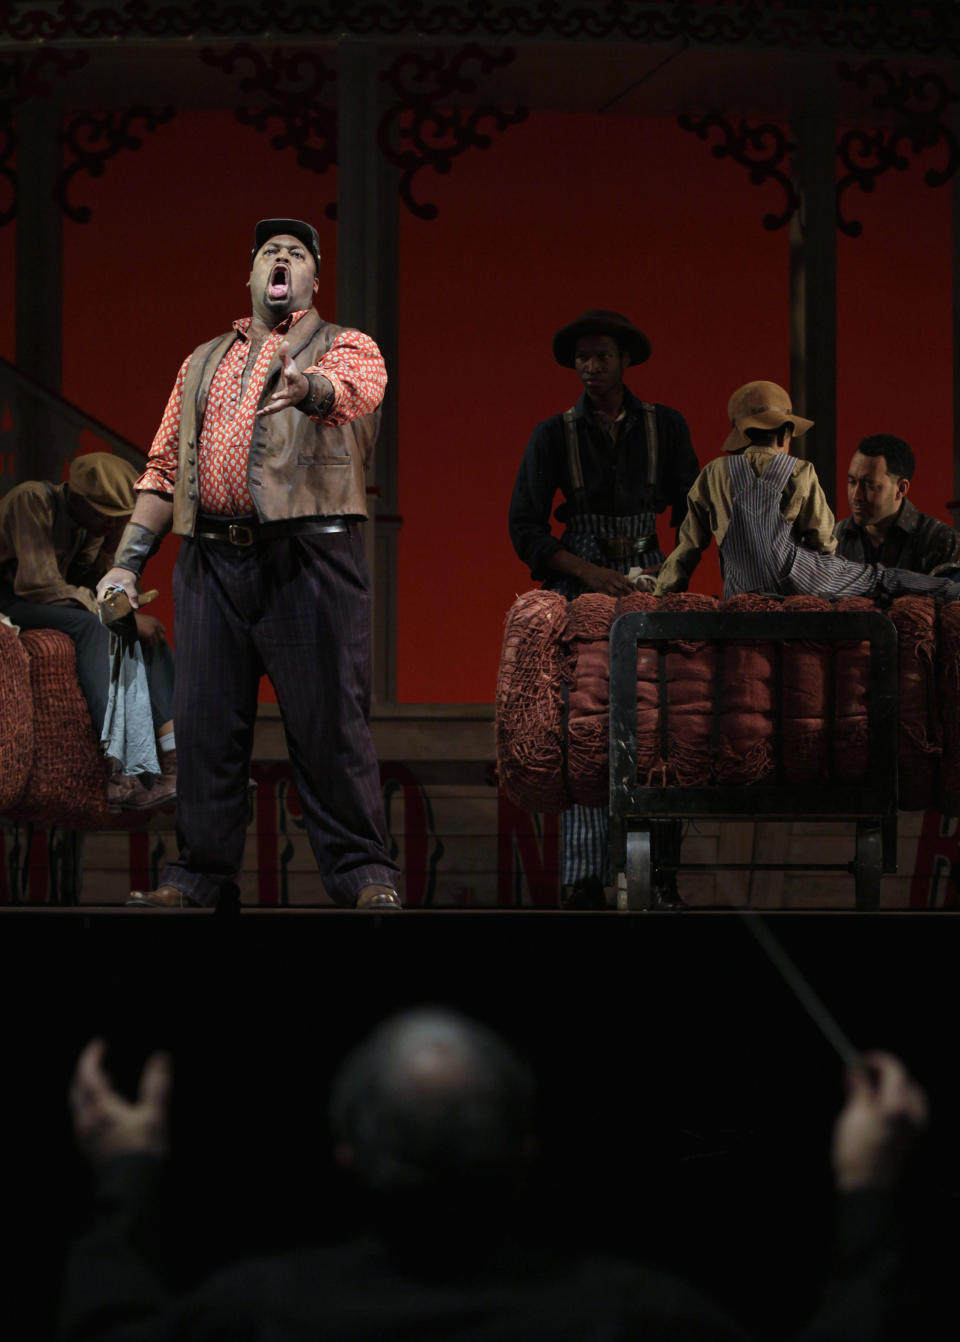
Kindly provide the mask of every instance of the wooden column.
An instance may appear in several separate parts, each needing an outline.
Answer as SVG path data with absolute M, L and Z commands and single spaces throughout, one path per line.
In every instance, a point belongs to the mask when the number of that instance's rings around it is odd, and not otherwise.
M 16 219 L 15 318 L 16 363 L 21 372 L 48 392 L 60 394 L 62 370 L 62 214 L 53 194 L 61 165 L 60 110 L 54 101 L 31 98 L 17 112 L 17 215 Z M 58 481 L 72 444 L 64 438 L 48 405 L 38 398 L 20 396 L 15 409 L 15 478 L 48 478 Z
M 384 402 L 374 468 L 367 482 L 376 492 L 368 497 L 371 519 L 367 526 L 367 553 L 373 579 L 373 698 L 381 704 L 396 701 L 397 661 L 396 587 L 398 514 L 397 485 L 398 359 L 398 192 L 396 174 L 382 156 L 375 141 L 382 103 L 378 51 L 374 44 L 345 41 L 338 46 L 338 220 L 337 322 L 355 326 L 373 336 L 383 352 L 390 380 Z
M 953 380 L 953 466 L 952 499 L 947 503 L 953 514 L 952 521 L 954 528 L 960 527 L 960 172 L 953 176 L 952 191 L 952 358 Z
M 797 146 L 793 163 L 793 177 L 803 205 L 790 224 L 791 353 L 791 396 L 796 411 L 816 421 L 808 436 L 797 441 L 796 451 L 814 464 L 830 506 L 836 508 L 837 441 L 836 390 L 837 333 L 836 162 L 836 121 L 831 112 L 803 116 L 791 125 L 791 135 Z

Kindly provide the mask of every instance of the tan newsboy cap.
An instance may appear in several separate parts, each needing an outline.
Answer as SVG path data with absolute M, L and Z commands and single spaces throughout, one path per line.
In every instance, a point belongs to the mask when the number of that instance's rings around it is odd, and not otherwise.
M 728 403 L 728 417 L 733 429 L 721 448 L 725 452 L 737 451 L 748 445 L 750 440 L 744 431 L 748 428 L 776 429 L 789 420 L 794 424 L 793 437 L 800 437 L 812 427 L 813 421 L 798 415 L 793 411 L 789 394 L 776 383 L 761 380 L 747 383 L 732 394 Z

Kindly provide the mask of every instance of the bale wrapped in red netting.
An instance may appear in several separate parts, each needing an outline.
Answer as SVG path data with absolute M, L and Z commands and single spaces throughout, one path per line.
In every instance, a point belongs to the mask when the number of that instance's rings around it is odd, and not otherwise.
M 34 748 L 33 711 L 30 681 L 30 666 L 28 654 L 20 638 L 12 628 L 0 623 L 0 814 L 20 801 L 27 786 Z
M 660 757 L 657 768 L 660 776 L 649 781 L 678 786 L 700 786 L 711 782 L 713 770 L 713 700 L 716 663 L 716 646 L 707 640 L 671 640 L 665 653 L 667 690 L 667 727 L 668 747 L 666 760 Z M 661 599 L 658 610 L 662 613 L 696 613 L 717 611 L 718 603 L 715 597 L 692 593 L 671 593 Z
M 632 593 L 621 599 L 593 593 L 577 597 L 569 606 L 564 641 L 568 647 L 570 682 L 567 723 L 567 781 L 573 801 L 586 806 L 606 805 L 609 797 L 609 640 L 611 627 L 620 614 L 657 610 L 657 599 L 650 593 Z M 659 724 L 656 655 L 650 646 L 638 646 L 638 778 L 646 782 L 656 762 Z
M 960 600 L 944 603 L 940 611 L 937 685 L 939 704 L 939 715 L 942 738 L 942 753 L 938 806 L 945 816 L 960 816 Z
M 77 681 L 75 644 L 68 635 L 49 629 L 25 630 L 20 637 L 30 660 L 30 680 L 33 703 L 34 747 L 28 784 L 18 804 L 9 810 L 11 817 L 37 823 L 84 829 L 103 827 L 110 819 L 107 799 L 108 767 L 98 747 L 86 703 Z
M 610 629 L 616 614 L 617 598 L 599 593 L 588 593 L 580 596 L 570 603 L 563 641 L 567 645 L 570 680 L 567 721 L 567 780 L 571 796 L 577 803 L 587 806 L 601 806 L 607 803 L 609 795 L 609 643 Z
M 559 593 L 536 590 L 520 596 L 508 612 L 497 687 L 495 728 L 498 775 L 503 791 L 514 804 L 529 810 L 558 811 L 570 803 L 563 782 L 563 696 L 566 674 L 564 663 L 565 651 L 560 640 L 566 624 L 568 603 Z
M 839 782 L 858 782 L 866 778 L 868 765 L 868 702 L 870 678 L 870 643 L 864 642 L 837 643 L 834 655 L 834 707 L 832 777 Z M 850 597 L 838 601 L 835 608 L 839 611 L 869 612 L 877 609 L 874 603 L 866 597 Z
M 829 775 L 829 755 L 830 735 L 827 712 L 831 691 L 832 656 L 825 643 L 789 640 L 784 643 L 782 655 L 782 680 L 783 776 L 785 782 L 799 784 L 826 780 Z M 783 599 L 783 612 L 818 613 L 830 611 L 832 605 L 827 599 L 810 595 L 794 595 Z
M 716 767 L 717 781 L 723 784 L 746 786 L 773 777 L 775 765 L 775 649 L 771 642 L 730 641 L 726 645 L 720 695 L 720 736 Z M 734 597 L 722 604 L 723 611 L 746 613 L 779 612 L 782 604 L 774 598 L 748 592 Z
M 932 597 L 912 595 L 895 598 L 888 613 L 897 630 L 898 639 L 899 717 L 898 752 L 899 776 L 899 807 L 904 810 L 923 810 L 934 805 L 936 800 L 939 759 L 941 751 L 935 699 L 936 606 Z

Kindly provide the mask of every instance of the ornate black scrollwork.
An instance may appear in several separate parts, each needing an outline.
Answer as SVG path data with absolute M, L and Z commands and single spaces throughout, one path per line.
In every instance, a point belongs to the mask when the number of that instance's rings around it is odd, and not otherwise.
M 939 75 L 932 71 L 913 73 L 903 70 L 893 71 L 882 61 L 876 60 L 857 67 L 842 63 L 838 65 L 839 75 L 863 89 L 878 83 L 882 90 L 872 99 L 876 110 L 895 113 L 898 119 L 892 126 L 848 130 L 839 139 L 837 152 L 845 172 L 837 183 L 837 226 L 847 236 L 856 237 L 862 233 L 862 222 L 844 217 L 842 209 L 843 197 L 854 185 L 866 194 L 872 192 L 879 177 L 889 170 L 904 171 L 910 166 L 910 155 L 917 155 L 926 150 L 943 147 L 946 159 L 941 169 L 927 169 L 923 180 L 930 186 L 940 186 L 949 181 L 960 166 L 960 143 L 945 118 L 946 109 L 958 99 Z
M 102 0 L 62 0 L 57 4 L 38 5 L 35 0 L 9 0 L 0 9 L 0 34 L 18 41 L 191 36 L 253 39 L 265 33 L 296 39 L 347 35 L 362 37 L 414 35 L 479 41 L 527 38 L 667 42 L 683 39 L 694 44 L 734 44 L 749 39 L 769 48 L 905 51 L 954 56 L 960 53 L 960 18 L 953 4 L 916 5 L 906 0 L 883 0 L 882 4 L 815 4 L 805 0 L 719 0 L 715 3 L 646 3 L 641 0 L 552 0 L 473 0 L 467 5 L 444 0 L 224 0 L 167 0 L 162 4 L 104 4 Z
M 275 149 L 294 148 L 299 165 L 320 175 L 337 163 L 337 117 L 335 108 L 320 101 L 326 86 L 335 79 L 335 72 L 327 66 L 319 54 L 311 50 L 266 52 L 247 44 L 240 44 L 223 53 L 207 49 L 200 51 L 202 61 L 230 74 L 248 63 L 251 71 L 240 80 L 241 93 L 252 101 L 236 110 L 236 120 L 263 133 L 274 123 L 280 122 L 281 129 L 271 136 L 271 144 Z M 326 204 L 324 212 L 327 218 L 336 219 L 336 202 Z
M 142 138 L 132 130 L 136 123 L 142 123 L 143 130 L 151 132 L 174 117 L 175 111 L 172 107 L 156 109 L 135 106 L 124 112 L 87 113 L 78 115 L 64 126 L 62 142 L 70 158 L 63 168 L 57 183 L 56 196 L 65 214 L 76 222 L 85 223 L 92 217 L 90 207 L 72 204 L 69 198 L 70 185 L 78 173 L 87 172 L 93 177 L 101 177 L 106 161 L 124 149 L 135 150 L 142 146 Z
M 47 96 L 52 79 L 61 80 L 88 61 L 88 55 L 83 52 L 66 52 L 54 50 L 42 50 L 29 56 L 14 54 L 0 60 L 0 227 L 13 221 L 17 211 L 17 174 L 13 164 L 17 144 L 16 123 L 16 109 L 30 98 Z
M 466 72 L 473 65 L 484 75 L 513 61 L 515 53 L 510 49 L 492 52 L 471 43 L 454 52 L 439 50 L 430 55 L 418 51 L 401 53 L 379 77 L 388 85 L 395 99 L 382 115 L 378 128 L 378 143 L 387 160 L 401 170 L 399 194 L 412 213 L 423 220 L 437 217 L 437 205 L 415 199 L 413 192 L 414 179 L 425 167 L 444 174 L 450 171 L 454 159 L 472 148 L 488 148 L 492 143 L 491 131 L 501 131 L 526 119 L 527 109 L 502 110 L 487 104 L 463 108 L 449 105 L 476 91 L 478 82 Z
M 775 230 L 786 226 L 800 207 L 800 197 L 789 174 L 780 165 L 786 162 L 789 169 L 789 156 L 794 146 L 781 127 L 773 123 L 750 124 L 744 119 L 734 122 L 718 114 L 709 114 L 697 118 L 686 115 L 678 116 L 679 126 L 707 142 L 712 131 L 719 131 L 723 138 L 712 146 L 711 153 L 716 158 L 729 157 L 748 170 L 749 181 L 757 187 L 773 180 L 784 194 L 784 207 L 780 213 L 767 212 L 762 221 L 765 229 Z

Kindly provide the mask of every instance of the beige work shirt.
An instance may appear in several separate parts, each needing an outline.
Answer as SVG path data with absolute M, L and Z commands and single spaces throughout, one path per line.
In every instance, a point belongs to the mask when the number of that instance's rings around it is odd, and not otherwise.
M 658 576 L 656 595 L 686 590 L 703 551 L 714 536 L 721 545 L 728 527 L 732 509 L 730 478 L 727 455 L 711 460 L 700 473 L 689 491 L 687 513 L 678 533 L 677 545 L 665 561 Z M 782 494 L 780 507 L 782 516 L 790 525 L 795 540 L 820 553 L 833 554 L 837 543 L 833 533 L 835 520 L 811 462 L 798 460 Z M 775 448 L 750 446 L 741 453 L 761 477 L 778 452 Z
M 90 536 L 71 517 L 66 504 L 66 484 L 52 488 L 44 481 L 25 481 L 11 489 L 0 501 L 0 576 L 12 585 L 15 594 L 23 600 L 45 604 L 79 604 L 93 612 L 97 610 L 96 597 L 90 589 L 66 582 L 66 574 L 73 563 L 93 566 L 101 555 L 103 536 Z

